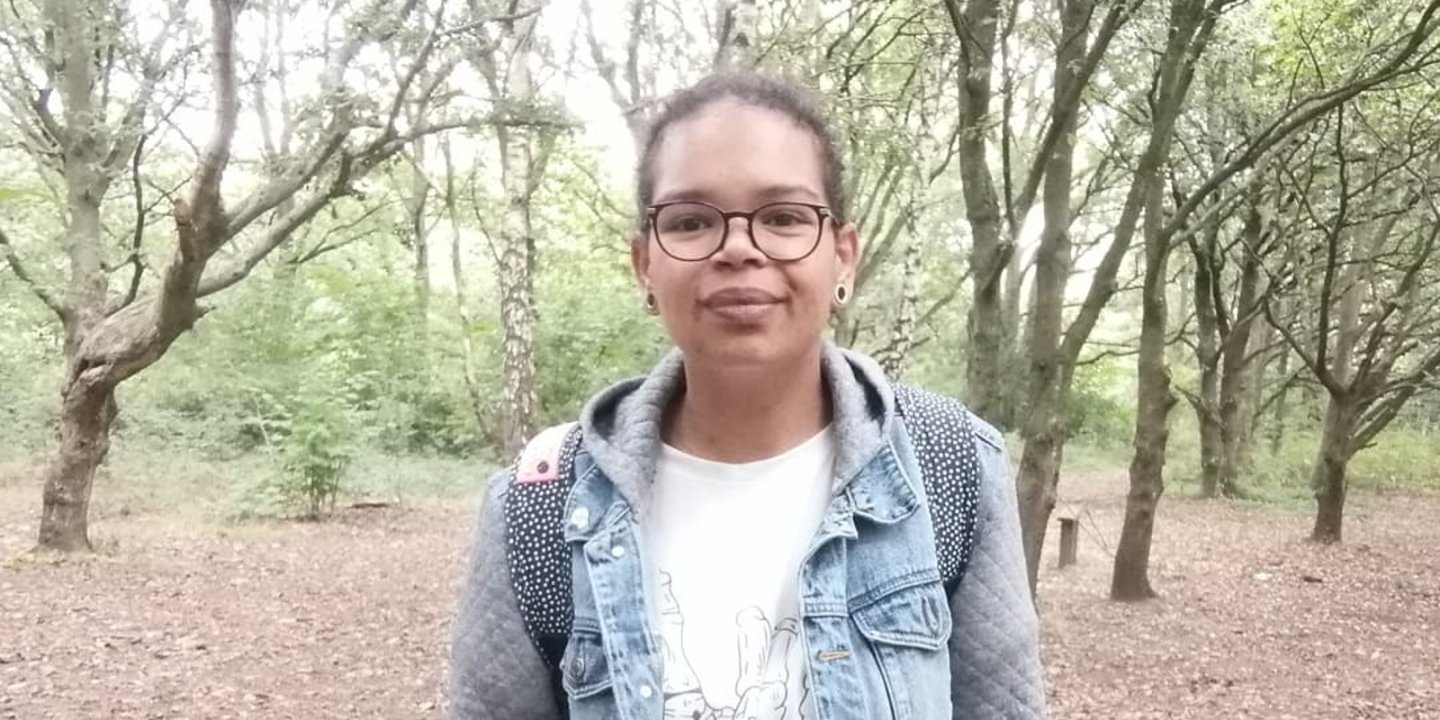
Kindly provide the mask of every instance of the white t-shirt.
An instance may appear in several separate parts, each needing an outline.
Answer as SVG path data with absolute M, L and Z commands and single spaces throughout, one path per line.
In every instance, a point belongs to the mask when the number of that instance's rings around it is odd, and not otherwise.
M 779 456 L 751 463 L 731 464 L 703 460 L 666 446 L 659 457 L 649 513 L 641 522 L 642 555 L 649 580 L 650 606 L 663 644 L 665 716 L 666 720 L 799 720 L 812 717 L 800 629 L 797 591 L 800 567 L 830 502 L 835 450 L 833 433 L 828 429 Z

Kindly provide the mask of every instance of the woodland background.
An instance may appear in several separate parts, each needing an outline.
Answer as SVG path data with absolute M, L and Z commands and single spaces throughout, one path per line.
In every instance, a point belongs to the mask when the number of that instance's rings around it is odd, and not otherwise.
M 666 93 L 719 68 L 780 72 L 816 90 L 842 138 L 864 253 L 855 299 L 833 325 L 835 340 L 871 353 L 903 380 L 963 398 L 1011 437 L 1029 564 L 1044 620 L 1051 699 L 1057 717 L 1440 717 L 1440 567 L 1434 526 L 1440 500 L 1440 0 L 1054 0 L 822 0 L 411 0 L 9 1 L 0 13 L 0 473 L 0 679 L 0 717 L 164 717 L 428 715 L 441 707 L 445 631 L 479 483 L 539 427 L 573 418 L 588 395 L 617 378 L 645 372 L 667 345 L 629 278 L 634 144 Z M 1054 570 L 1055 516 L 1080 521 L 1081 566 Z

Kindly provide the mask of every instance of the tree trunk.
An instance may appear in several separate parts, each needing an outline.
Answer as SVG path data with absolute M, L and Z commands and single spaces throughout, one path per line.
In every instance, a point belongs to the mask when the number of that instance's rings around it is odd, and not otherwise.
M 534 350 L 535 303 L 533 282 L 534 244 L 531 223 L 530 204 L 535 184 L 533 158 L 533 133 L 518 122 L 497 128 L 503 186 L 507 201 L 502 232 L 499 273 L 501 300 L 503 375 L 505 394 L 502 428 L 504 458 L 516 456 L 534 434 L 537 399 Z M 535 23 L 532 15 L 510 29 L 513 44 L 505 72 L 505 92 L 507 101 L 512 108 L 529 109 L 534 101 L 534 85 L 529 65 Z
M 1028 339 L 1021 334 L 1024 278 L 1027 271 L 1022 252 L 1018 248 L 1011 252 L 1004 281 L 1002 353 L 1011 360 L 1005 364 L 1003 381 L 1001 418 L 1009 421 L 1009 427 L 1018 427 L 1022 413 L 1026 384 L 1026 376 L 1024 364 L 1018 361 L 1024 357 L 1024 351 L 1028 344 Z
M 888 377 L 898 380 L 903 376 L 906 360 L 914 344 L 914 328 L 919 301 L 920 285 L 919 276 L 923 259 L 919 238 L 911 237 L 906 245 L 902 273 L 902 297 L 894 328 L 888 345 L 877 358 Z
M 1288 412 L 1289 378 L 1289 368 L 1292 352 L 1289 347 L 1283 347 L 1279 352 L 1279 364 L 1277 377 L 1282 384 L 1274 403 L 1274 408 L 1268 434 L 1268 443 L 1270 454 L 1274 455 L 1279 453 L 1284 441 L 1286 418 Z
M 1168 242 L 1159 234 L 1163 213 L 1163 178 L 1157 173 L 1146 178 L 1145 257 L 1140 343 L 1137 367 L 1137 407 L 1133 455 L 1129 470 L 1130 486 L 1120 540 L 1117 548 L 1112 579 L 1111 599 L 1123 601 L 1145 600 L 1155 596 L 1148 578 L 1149 558 L 1157 505 L 1164 489 L 1163 472 L 1168 436 L 1168 414 L 1175 402 L 1166 365 L 1167 292 L 1166 273 L 1169 251 Z
M 63 169 L 68 217 L 64 245 L 69 265 L 63 316 L 67 384 L 62 390 L 60 448 L 46 469 L 38 543 L 40 548 L 63 551 L 89 550 L 88 510 L 95 473 L 108 452 L 110 428 L 115 415 L 114 386 L 99 373 L 88 372 L 83 355 L 86 343 L 104 319 L 109 279 L 103 263 L 101 204 L 112 179 L 104 170 L 105 132 L 90 130 L 98 122 L 95 107 L 95 25 L 82 4 L 65 2 L 46 3 L 46 17 L 53 27 L 61 62 L 60 86 L 66 126 L 77 131 L 64 135 Z
M 978 416 L 1006 428 L 1013 420 L 1004 416 L 1007 360 L 1002 282 L 1012 246 L 1002 240 L 1002 218 L 996 189 L 989 165 L 990 106 L 998 4 L 995 0 L 971 0 L 962 11 L 956 0 L 945 3 L 961 43 L 959 99 L 961 118 L 958 158 L 967 217 L 971 230 L 972 301 L 967 320 L 968 343 L 967 392 L 969 403 Z
M 39 548 L 68 552 L 87 551 L 92 549 L 88 534 L 88 512 L 95 474 L 108 453 L 113 422 L 118 413 L 113 387 L 106 384 L 92 384 L 82 374 L 72 380 L 64 390 L 60 422 L 60 450 L 45 473 L 43 505 L 38 541 Z
M 407 211 L 409 223 L 408 233 L 411 239 L 413 254 L 413 280 L 415 295 L 415 310 L 421 336 L 425 336 L 428 331 L 431 297 L 429 248 L 425 215 L 430 185 L 423 168 L 426 160 L 426 144 L 423 138 L 413 144 L 414 155 Z
M 1216 283 L 1220 282 L 1217 260 L 1219 224 L 1206 229 L 1204 245 L 1192 245 L 1195 264 L 1193 289 L 1197 327 L 1197 360 L 1200 376 L 1198 397 L 1192 401 L 1197 416 L 1200 444 L 1201 478 L 1201 496 L 1214 499 L 1219 493 L 1224 450 L 1219 409 L 1221 404 L 1219 355 L 1220 348 L 1219 310 L 1216 305 Z
M 1049 517 L 1056 500 L 1059 470 L 1066 433 L 1063 423 L 1071 371 L 1061 349 L 1065 291 L 1073 260 L 1069 229 L 1071 217 L 1071 189 L 1076 123 L 1072 112 L 1046 164 L 1043 191 L 1044 226 L 1035 258 L 1035 278 L 1029 330 L 1029 371 L 1026 420 L 1021 426 L 1024 446 L 1017 482 L 1023 540 L 1031 590 L 1033 596 Z M 1086 27 L 1091 5 L 1084 0 L 1065 0 L 1062 12 L 1062 28 L 1055 61 L 1054 99 L 1057 104 L 1066 100 L 1084 55 Z
M 1317 502 L 1317 512 L 1311 540 L 1322 543 L 1338 543 L 1342 541 L 1343 515 L 1348 488 L 1347 468 L 1351 455 L 1351 444 L 1359 414 L 1353 397 L 1331 395 L 1326 408 L 1320 445 L 1312 474 L 1312 484 Z
M 1251 350 L 1257 309 L 1260 302 L 1262 280 L 1258 247 L 1263 229 L 1263 220 L 1256 202 L 1252 202 L 1243 229 L 1247 249 L 1240 263 L 1239 294 L 1221 358 L 1222 377 L 1219 398 L 1220 424 L 1223 451 L 1220 473 L 1220 492 L 1230 498 L 1244 495 L 1239 480 L 1240 471 L 1248 464 L 1249 428 L 1251 421 L 1250 387 L 1255 371 Z
M 1360 310 L 1366 288 L 1364 280 L 1369 258 L 1360 259 L 1350 230 L 1340 229 L 1335 237 L 1341 248 L 1333 258 L 1340 264 L 1343 293 L 1341 297 L 1330 369 L 1331 382 L 1327 384 L 1327 400 L 1322 427 L 1321 443 L 1312 472 L 1312 485 L 1317 502 L 1317 512 L 1311 540 L 1323 543 L 1339 543 L 1342 539 L 1343 511 L 1348 488 L 1347 465 L 1353 453 L 1355 430 L 1364 408 L 1356 392 L 1355 371 L 1355 350 L 1360 337 Z

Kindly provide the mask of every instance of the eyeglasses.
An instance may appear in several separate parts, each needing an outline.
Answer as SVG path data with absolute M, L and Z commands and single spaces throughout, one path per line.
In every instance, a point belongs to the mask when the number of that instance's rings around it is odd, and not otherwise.
M 679 201 L 648 206 L 647 219 L 657 243 L 665 253 L 676 260 L 693 262 L 707 260 L 723 248 L 728 237 L 731 218 L 744 218 L 752 244 L 771 261 L 790 262 L 802 260 L 813 253 L 819 244 L 827 218 L 833 219 L 831 211 L 823 205 L 793 202 L 771 203 L 749 211 L 725 211 L 707 203 L 695 201 Z

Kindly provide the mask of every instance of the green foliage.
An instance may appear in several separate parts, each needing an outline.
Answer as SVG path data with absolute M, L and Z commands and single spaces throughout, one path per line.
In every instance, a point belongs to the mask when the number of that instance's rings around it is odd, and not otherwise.
M 285 473 L 279 485 L 279 494 L 286 504 L 303 508 L 306 518 L 314 519 L 327 509 L 333 510 L 335 499 L 340 490 L 343 474 L 350 461 L 349 432 L 345 415 L 335 405 L 320 403 L 306 404 L 297 418 L 285 444 L 283 466 Z
M 1127 444 L 1133 435 L 1135 423 L 1132 370 L 1122 359 L 1107 359 L 1080 366 L 1076 369 L 1066 419 L 1070 437 L 1098 446 Z
M 1440 493 L 1440 445 L 1433 433 L 1411 428 L 1393 427 L 1378 437 L 1376 443 L 1356 454 L 1348 466 L 1349 484 L 1352 491 L 1407 494 Z M 1290 433 L 1275 453 L 1266 448 L 1257 453 L 1251 470 L 1244 478 L 1245 490 L 1264 502 L 1281 502 L 1312 499 L 1311 472 L 1319 450 L 1319 432 L 1311 430 Z

